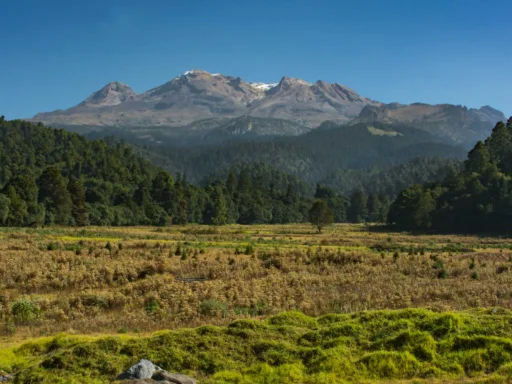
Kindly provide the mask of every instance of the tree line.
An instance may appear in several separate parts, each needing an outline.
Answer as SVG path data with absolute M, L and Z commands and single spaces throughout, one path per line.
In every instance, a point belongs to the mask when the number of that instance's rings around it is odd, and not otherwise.
M 191 184 L 182 173 L 172 177 L 169 173 L 137 155 L 132 146 L 117 142 L 108 143 L 103 140 L 88 140 L 77 134 L 60 129 L 53 129 L 19 120 L 7 121 L 2 117 L 0 121 L 0 226 L 72 225 L 157 225 L 199 223 L 218 225 L 231 223 L 252 224 L 306 222 L 310 220 L 310 211 L 316 200 L 323 200 L 332 212 L 334 222 L 385 221 L 390 199 L 384 194 L 367 194 L 360 189 L 347 198 L 330 188 L 320 185 L 315 188 L 293 176 L 262 163 L 252 163 L 232 167 L 222 175 L 212 176 L 201 186 Z
M 479 141 L 469 153 L 462 170 L 449 172 L 442 182 L 435 182 L 415 185 L 402 191 L 391 206 L 388 221 L 401 229 L 429 229 L 446 232 L 477 233 L 511 233 L 512 226 L 512 117 L 506 123 L 502 122 L 497 123 L 491 134 L 484 142 Z

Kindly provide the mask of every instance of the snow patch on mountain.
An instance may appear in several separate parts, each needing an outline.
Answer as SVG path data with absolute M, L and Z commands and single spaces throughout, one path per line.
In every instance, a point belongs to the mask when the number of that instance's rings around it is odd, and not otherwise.
M 252 86 L 252 87 L 257 89 L 260 90 L 266 91 L 275 87 L 279 84 L 277 83 L 269 83 L 255 82 L 251 82 L 248 84 Z

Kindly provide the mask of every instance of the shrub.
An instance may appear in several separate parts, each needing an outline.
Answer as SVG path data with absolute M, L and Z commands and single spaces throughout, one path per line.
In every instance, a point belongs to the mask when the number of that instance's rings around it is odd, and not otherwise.
M 445 269 L 444 268 L 440 270 L 439 270 L 437 274 L 437 277 L 440 279 L 445 279 L 449 276 L 448 275 Z
M 56 242 L 52 242 L 47 245 L 47 249 L 48 251 L 52 251 L 60 249 L 60 244 Z
M 149 314 L 155 313 L 160 307 L 160 305 L 158 301 L 154 298 L 150 298 L 152 299 L 146 301 L 146 306 L 145 304 L 146 312 Z
M 27 323 L 37 318 L 38 314 L 38 309 L 35 303 L 28 299 L 24 298 L 20 298 L 11 304 L 11 313 L 13 317 L 16 324 L 22 324 Z
M 250 255 L 254 254 L 254 245 L 251 243 L 247 245 L 244 252 L 245 255 Z
M 213 299 L 209 299 L 203 301 L 199 304 L 198 311 L 201 314 L 207 316 L 213 316 L 220 312 L 224 314 L 226 313 L 228 309 L 227 305 L 217 300 Z

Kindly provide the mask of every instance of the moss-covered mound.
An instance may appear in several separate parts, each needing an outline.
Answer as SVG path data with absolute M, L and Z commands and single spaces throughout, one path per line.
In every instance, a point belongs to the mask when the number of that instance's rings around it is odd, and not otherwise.
M 91 338 L 65 335 L 28 342 L 17 347 L 0 351 L 0 369 L 16 373 L 15 383 L 109 383 L 121 372 L 141 358 L 146 358 L 167 370 L 189 374 L 200 379 L 202 383 L 273 383 L 330 383 L 392 381 L 420 382 L 433 379 L 449 382 L 464 379 L 473 382 L 505 383 L 512 373 L 512 312 L 498 309 L 453 313 L 436 313 L 423 310 L 410 309 L 397 311 L 379 311 L 354 314 L 333 314 L 313 319 L 297 312 L 284 313 L 265 320 L 239 320 L 225 327 L 206 326 L 195 329 L 187 329 L 159 332 L 147 337 L 122 336 Z

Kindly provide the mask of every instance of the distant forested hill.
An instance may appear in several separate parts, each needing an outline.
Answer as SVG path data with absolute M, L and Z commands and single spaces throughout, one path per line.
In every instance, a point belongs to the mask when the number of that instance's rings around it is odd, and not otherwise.
M 463 168 L 460 172 L 450 172 L 442 183 L 430 183 L 423 185 L 415 185 L 402 191 L 393 204 L 389 216 L 389 221 L 404 229 L 433 229 L 441 231 L 455 232 L 512 233 L 512 117 L 507 123 L 499 122 L 485 142 L 478 142 L 473 149 L 469 152 Z
M 46 128 L 41 124 L 35 125 L 22 121 L 7 121 L 0 117 L 0 225 L 15 226 L 33 226 L 45 224 L 78 225 L 121 225 L 150 224 L 161 225 L 169 223 L 182 224 L 189 222 L 217 224 L 234 223 L 280 223 L 305 221 L 312 199 L 312 189 L 296 177 L 287 175 L 268 166 L 256 164 L 233 168 L 221 178 L 213 178 L 202 188 L 188 183 L 185 177 L 179 174 L 173 179 L 170 174 L 136 155 L 131 147 L 118 143 L 113 146 L 102 140 L 90 141 L 79 135 L 59 129 Z
M 349 195 L 358 190 L 361 190 L 368 194 L 374 193 L 380 195 L 384 195 L 393 198 L 404 189 L 415 184 L 443 180 L 445 176 L 460 169 L 462 165 L 462 161 L 458 159 L 435 157 L 422 157 L 410 160 L 405 163 L 382 169 L 376 167 L 365 169 L 348 169 L 340 170 L 322 180 L 321 184 L 329 187 L 335 190 L 342 195 Z
M 36 125 L 21 121 L 6 121 L 0 119 L 0 224 L 18 226 L 44 224 L 116 224 L 114 225 L 157 223 L 163 221 L 166 215 L 164 203 L 150 197 L 158 193 L 158 188 L 173 187 L 173 181 L 168 173 L 155 167 L 149 162 L 134 154 L 131 148 L 120 144 L 115 147 L 109 147 L 103 140 L 89 141 L 81 136 L 62 130 L 46 128 L 40 124 Z
M 413 135 L 374 127 L 370 130 L 365 127 L 325 129 L 292 141 L 279 140 L 266 142 L 229 143 L 221 146 L 159 152 L 121 143 L 112 138 L 104 140 L 89 140 L 77 134 L 20 121 L 6 121 L 0 118 L 0 225 L 14 226 L 59 225 L 86 225 L 185 224 L 189 222 L 212 224 L 240 223 L 244 224 L 304 222 L 308 220 L 308 211 L 315 198 L 325 200 L 334 213 L 335 221 L 384 221 L 390 202 L 398 189 L 417 182 L 440 179 L 450 169 L 457 169 L 457 160 L 417 158 L 404 165 L 389 166 L 419 153 L 442 154 L 457 149 L 437 143 L 423 143 L 425 132 Z M 195 183 L 190 183 L 185 175 L 175 170 L 194 170 Z M 167 167 L 167 171 L 142 158 L 140 153 Z M 324 174 L 331 175 L 315 187 L 311 181 Z M 374 167 L 370 169 L 343 170 L 343 167 L 359 167 L 364 165 Z M 168 171 L 175 173 L 174 179 Z
M 294 175 L 309 183 L 316 183 L 327 179 L 340 170 L 377 168 L 382 169 L 389 168 L 419 157 L 462 159 L 466 153 L 463 148 L 442 143 L 435 137 L 423 131 L 411 127 L 386 125 L 377 123 L 373 126 L 362 124 L 351 126 L 340 126 L 327 122 L 321 127 L 304 135 L 261 140 L 229 142 L 212 146 L 199 146 L 187 148 L 159 147 L 148 147 L 139 153 L 163 168 L 187 174 L 189 180 L 198 182 L 212 175 L 237 165 L 247 163 L 265 163 L 286 173 Z M 414 182 L 426 181 L 420 178 Z

